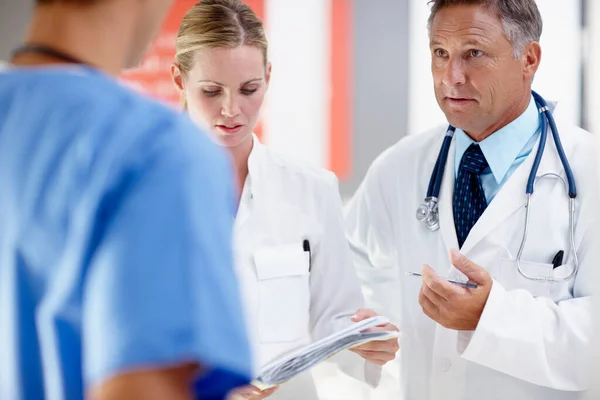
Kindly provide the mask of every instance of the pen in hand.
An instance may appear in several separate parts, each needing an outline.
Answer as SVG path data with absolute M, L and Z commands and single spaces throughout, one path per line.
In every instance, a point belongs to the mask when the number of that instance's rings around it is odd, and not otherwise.
M 471 289 L 475 289 L 478 287 L 476 283 L 472 282 L 460 282 L 452 280 L 446 280 L 449 282 L 459 286 Z M 411 272 L 406 272 L 407 275 L 416 276 L 422 276 L 421 273 Z

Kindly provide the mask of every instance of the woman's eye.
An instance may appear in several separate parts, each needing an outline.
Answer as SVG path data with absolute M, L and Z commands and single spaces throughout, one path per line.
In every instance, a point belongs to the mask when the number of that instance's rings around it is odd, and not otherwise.
M 218 90 L 211 90 L 203 89 L 203 94 L 210 97 L 218 95 L 221 92 Z

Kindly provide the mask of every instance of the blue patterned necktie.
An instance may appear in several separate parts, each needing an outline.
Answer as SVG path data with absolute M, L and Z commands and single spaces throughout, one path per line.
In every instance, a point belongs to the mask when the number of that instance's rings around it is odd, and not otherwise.
M 472 143 L 464 154 L 461 160 L 457 177 L 455 183 L 453 202 L 453 210 L 455 227 L 460 248 L 462 246 L 472 228 L 483 213 L 487 205 L 486 197 L 481 184 L 480 174 L 489 166 L 478 144 Z

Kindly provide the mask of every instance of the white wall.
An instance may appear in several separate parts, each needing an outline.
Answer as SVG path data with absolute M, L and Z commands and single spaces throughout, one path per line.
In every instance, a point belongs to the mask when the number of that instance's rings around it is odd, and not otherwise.
M 0 59 L 5 61 L 9 59 L 12 50 L 21 43 L 27 30 L 28 22 L 33 5 L 33 0 L 0 0 Z
M 586 99 L 588 122 L 588 129 L 593 133 L 600 134 L 600 99 L 597 94 L 600 93 L 600 1 L 596 0 L 588 0 L 587 21 L 588 29 L 587 33 L 586 53 L 587 57 L 586 68 L 587 75 L 586 88 Z M 600 296 L 596 295 L 593 308 L 595 322 L 594 324 L 596 332 L 593 336 L 593 342 L 591 352 L 592 363 L 589 369 L 591 380 L 591 385 L 586 400 L 593 400 L 600 399 Z M 596 269 L 595 287 L 600 287 L 600 270 Z
M 330 55 L 329 42 L 331 1 L 317 0 L 304 0 L 300 2 L 285 0 L 268 0 L 266 4 L 266 28 L 269 41 L 270 58 L 273 66 L 272 79 L 264 109 L 265 139 L 272 148 L 282 153 L 302 159 L 312 164 L 324 167 L 328 167 L 329 107 L 329 88 Z
M 544 22 L 544 26 L 541 42 L 543 54 L 542 63 L 534 81 L 534 89 L 547 99 L 560 101 L 564 117 L 575 124 L 580 124 L 581 106 L 581 92 L 580 88 L 582 43 L 580 18 L 581 16 L 580 0 L 536 0 Z M 445 123 L 445 119 L 435 100 L 430 69 L 429 41 L 426 23 L 429 13 L 429 8 L 424 0 L 410 0 L 410 19 L 411 46 L 409 54 L 410 72 L 409 134 L 418 133 L 438 124 Z
M 533 89 L 549 100 L 555 100 L 560 102 L 562 118 L 572 124 L 581 125 L 581 108 L 582 50 L 581 17 L 581 0 L 537 0 L 538 5 L 544 22 L 544 28 L 540 43 L 542 47 L 542 62 L 539 70 L 534 80 Z
M 409 95 L 408 130 L 410 135 L 422 132 L 432 127 L 446 122 L 445 116 L 440 109 L 435 98 L 430 66 L 429 40 L 427 22 L 430 13 L 427 1 L 419 0 L 409 0 L 409 22 L 410 41 L 408 58 L 409 66 Z
M 594 133 L 600 134 L 600 96 L 598 95 L 600 92 L 600 1 L 596 0 L 588 0 L 588 8 L 587 12 L 588 24 L 586 51 L 587 61 L 586 69 L 587 73 L 586 90 L 586 101 L 589 130 Z

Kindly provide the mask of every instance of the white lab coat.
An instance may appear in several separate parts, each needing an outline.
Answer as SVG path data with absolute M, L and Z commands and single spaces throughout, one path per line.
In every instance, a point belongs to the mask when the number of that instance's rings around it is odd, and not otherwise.
M 360 278 L 366 286 L 367 304 L 392 317 L 404 334 L 400 342 L 400 386 L 405 400 L 543 400 L 576 399 L 586 387 L 586 356 L 591 332 L 590 295 L 594 283 L 589 276 L 600 264 L 592 246 L 597 246 L 591 232 L 597 221 L 595 211 L 598 207 L 596 166 L 597 151 L 594 137 L 586 131 L 560 123 L 560 115 L 555 114 L 563 145 L 576 179 L 578 194 L 577 200 L 575 242 L 580 264 L 578 275 L 568 283 L 550 285 L 527 280 L 519 275 L 514 261 L 522 238 L 525 212 L 525 186 L 538 146 L 514 173 L 489 205 L 466 239 L 461 252 L 490 272 L 495 282 L 477 328 L 474 332 L 459 332 L 443 328 L 425 315 L 417 301 L 422 279 L 406 275 L 406 271 L 420 271 L 422 264 L 430 264 L 439 275 L 451 278 L 462 275 L 448 263 L 448 250 L 458 248 L 452 212 L 452 199 L 454 184 L 454 142 L 449 154 L 440 195 L 440 230 L 432 232 L 414 217 L 416 209 L 422 203 L 447 125 L 420 135 L 408 136 L 386 151 L 375 161 L 346 211 L 347 234 Z M 552 269 L 550 262 L 559 249 L 565 250 L 565 263 L 572 263 L 567 239 L 569 223 L 568 198 L 561 182 L 556 179 L 544 179 L 536 185 L 532 201 L 528 241 L 522 259 L 527 272 L 547 275 Z M 538 175 L 551 172 L 565 176 L 550 131 Z M 567 266 L 557 268 L 557 274 L 565 274 Z
M 247 317 L 248 330 L 254 353 L 256 370 L 268 362 L 284 353 L 324 337 L 350 324 L 350 318 L 364 303 L 359 281 L 352 266 L 350 251 L 345 238 L 341 204 L 335 176 L 330 172 L 301 164 L 270 151 L 254 137 L 254 145 L 248 162 L 249 172 L 242 194 L 234 229 L 237 273 L 240 280 Z M 382 369 L 349 352 L 338 358 L 342 371 L 356 378 L 377 385 Z M 310 373 L 305 373 L 283 385 L 270 399 L 301 400 L 318 399 Z M 303 240 L 309 240 L 312 260 L 303 248 Z

